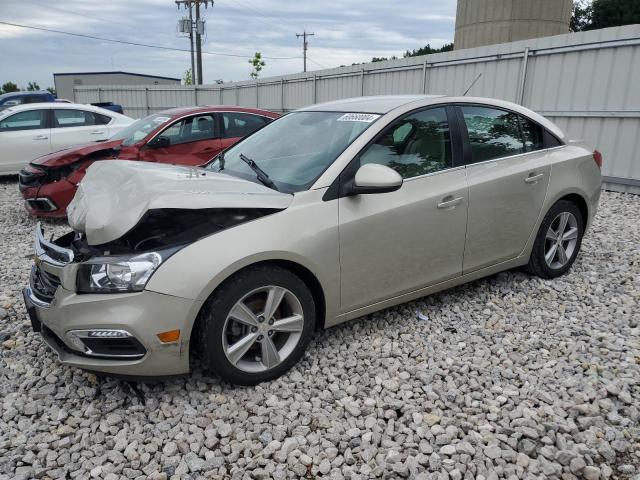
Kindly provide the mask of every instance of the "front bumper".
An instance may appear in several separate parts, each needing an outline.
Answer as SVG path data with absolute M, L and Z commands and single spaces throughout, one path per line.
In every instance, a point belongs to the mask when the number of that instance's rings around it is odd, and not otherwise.
M 56 353 L 61 363 L 88 370 L 126 376 L 141 377 L 173 376 L 189 372 L 189 338 L 194 316 L 201 306 L 193 300 L 147 291 L 117 294 L 78 294 L 70 290 L 70 273 L 66 270 L 75 266 L 71 263 L 63 263 L 64 249 L 46 241 L 39 230 L 36 235 L 36 264 L 32 270 L 29 287 L 23 290 L 24 301 L 34 331 L 39 332 L 48 346 Z M 126 332 L 117 342 L 116 348 L 104 348 L 109 339 L 95 337 L 83 345 L 83 339 L 77 339 L 87 332 L 106 332 Z M 171 343 L 162 343 L 156 334 L 179 329 L 181 334 L 178 341 Z M 65 259 L 72 262 L 73 256 Z M 92 345 L 100 345 L 100 350 Z

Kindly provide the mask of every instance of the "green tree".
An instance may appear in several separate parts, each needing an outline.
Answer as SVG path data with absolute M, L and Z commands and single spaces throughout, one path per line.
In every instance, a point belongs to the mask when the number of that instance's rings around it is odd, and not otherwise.
M 452 51 L 454 47 L 454 43 L 446 44 L 439 48 L 432 48 L 429 43 L 425 46 L 411 51 L 406 51 L 403 56 L 404 58 L 431 54 Z
M 46 90 L 51 93 L 51 94 L 56 95 L 56 91 L 55 88 L 51 87 L 48 87 Z
M 40 87 L 37 82 L 29 82 L 27 87 L 27 91 L 40 91 Z
M 19 91 L 18 85 L 12 82 L 7 82 L 2 85 L 0 92 L 1 93 L 7 93 Z
M 192 71 L 189 67 L 189 69 L 185 70 L 183 77 L 183 84 L 186 85 L 194 85 Z
M 260 52 L 256 52 L 254 56 L 248 63 L 252 66 L 252 70 L 250 74 L 250 79 L 257 79 L 260 73 L 264 66 L 266 66 L 266 62 L 263 60 Z
M 626 25 L 640 23 L 640 2 L 637 0 L 593 0 L 591 23 L 589 29 L 596 29 Z
M 572 16 L 570 23 L 570 30 L 574 32 L 582 31 L 587 29 L 591 26 L 592 20 L 592 6 L 589 0 L 575 0 L 574 2 Z

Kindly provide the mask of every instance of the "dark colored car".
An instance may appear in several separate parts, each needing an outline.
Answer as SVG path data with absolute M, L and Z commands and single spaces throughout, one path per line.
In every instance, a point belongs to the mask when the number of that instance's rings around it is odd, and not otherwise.
M 12 92 L 0 95 L 0 110 L 13 106 L 29 103 L 40 103 L 53 102 L 57 99 L 53 94 L 47 91 L 19 91 L 17 92 Z
M 99 107 L 116 112 L 117 113 L 124 114 L 122 105 L 116 104 L 112 102 L 99 102 L 90 104 Z
M 135 160 L 162 163 L 198 166 L 206 164 L 219 153 L 244 137 L 279 117 L 276 113 L 264 110 L 222 106 L 177 108 L 150 115 L 135 122 L 105 141 L 67 149 L 37 158 L 19 173 L 19 186 L 29 213 L 36 216 L 65 217 L 67 206 L 73 198 L 77 186 L 84 176 L 87 168 L 95 161 L 110 159 Z

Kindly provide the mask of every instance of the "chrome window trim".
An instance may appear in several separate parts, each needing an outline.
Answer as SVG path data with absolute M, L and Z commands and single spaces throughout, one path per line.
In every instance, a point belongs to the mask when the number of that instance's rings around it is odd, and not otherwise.
M 487 160 L 481 162 L 471 163 L 464 165 L 467 167 L 472 167 L 476 165 L 480 165 L 513 159 L 527 155 L 538 153 L 542 153 L 542 152 L 546 153 L 567 147 L 566 143 L 565 145 L 562 145 L 545 149 L 536 150 L 528 152 L 524 152 L 519 154 Z
M 458 165 L 460 166 L 446 168 L 444 169 L 429 173 L 414 177 L 406 178 L 408 179 L 403 179 L 403 183 L 421 179 L 434 176 L 459 170 L 464 169 L 468 166 L 464 165 Z

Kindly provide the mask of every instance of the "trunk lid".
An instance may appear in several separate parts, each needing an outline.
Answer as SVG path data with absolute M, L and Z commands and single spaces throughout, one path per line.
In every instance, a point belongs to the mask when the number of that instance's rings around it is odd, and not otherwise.
M 292 203 L 293 195 L 278 192 L 256 183 L 228 175 L 198 168 L 122 160 L 107 160 L 91 164 L 74 198 L 67 209 L 68 221 L 74 230 L 84 232 L 90 245 L 99 245 L 116 240 L 133 228 L 148 210 L 161 209 L 248 208 L 285 209 Z

